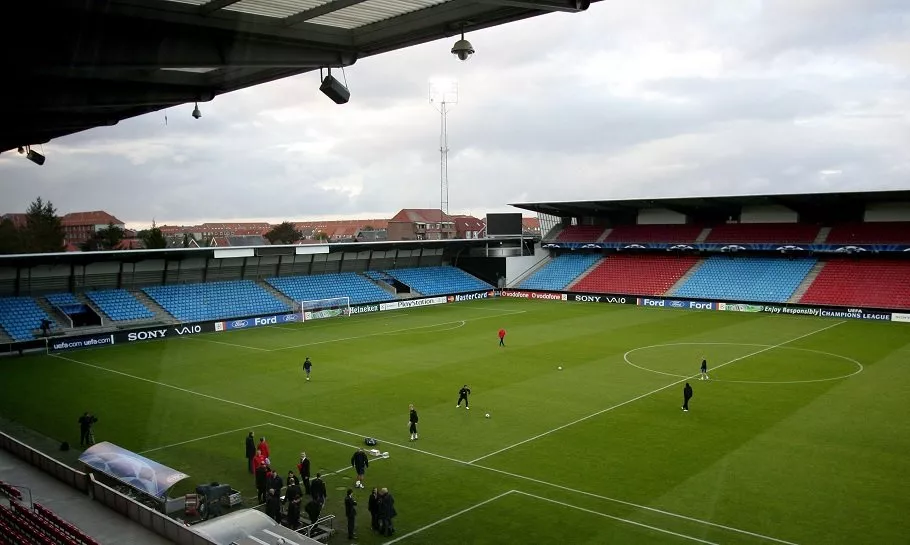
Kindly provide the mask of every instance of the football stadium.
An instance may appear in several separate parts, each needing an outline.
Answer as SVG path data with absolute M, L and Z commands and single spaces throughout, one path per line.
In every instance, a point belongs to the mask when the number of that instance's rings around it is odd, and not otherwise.
M 355 542 L 387 545 L 600 544 L 909 544 L 910 404 L 910 190 L 785 194 L 491 203 L 514 211 L 487 214 L 477 237 L 457 238 L 442 209 L 437 220 L 411 219 L 409 240 L 219 245 L 0 254 L 0 545 L 90 545 L 113 543 L 204 545 L 299 545 Z M 42 2 L 8 5 L 2 39 L 9 69 L 0 146 L 43 166 L 42 143 L 175 106 L 204 103 L 218 95 L 317 70 L 322 94 L 340 105 L 351 97 L 342 70 L 357 60 L 444 38 L 461 62 L 475 53 L 466 33 L 556 12 L 584 19 L 589 0 L 133 0 Z M 539 220 L 539 234 L 523 228 L 529 214 Z M 23 54 L 18 29 L 37 45 Z

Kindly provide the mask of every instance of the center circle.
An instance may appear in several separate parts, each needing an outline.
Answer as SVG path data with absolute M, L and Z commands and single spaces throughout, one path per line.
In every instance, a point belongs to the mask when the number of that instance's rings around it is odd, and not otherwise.
M 712 367 L 709 359 L 708 375 L 711 376 L 714 369 L 719 369 L 729 364 L 733 365 L 752 356 L 779 350 L 785 350 L 816 354 L 848 362 L 856 367 L 853 372 L 837 376 L 803 380 L 728 380 L 711 377 L 709 381 L 716 382 L 751 384 L 791 384 L 812 383 L 839 380 L 851 377 L 862 372 L 864 368 L 862 364 L 853 358 L 829 352 L 818 350 L 785 346 L 753 343 L 706 342 L 685 342 L 681 343 L 667 343 L 644 346 L 627 351 L 623 356 L 624 361 L 630 366 L 653 373 L 683 379 L 694 379 L 700 376 L 696 373 L 686 375 L 653 369 L 639 363 L 634 363 L 630 357 L 634 353 L 663 348 L 694 346 L 731 346 L 763 348 L 765 350 L 758 350 Z M 697 369 L 700 359 L 692 366 Z

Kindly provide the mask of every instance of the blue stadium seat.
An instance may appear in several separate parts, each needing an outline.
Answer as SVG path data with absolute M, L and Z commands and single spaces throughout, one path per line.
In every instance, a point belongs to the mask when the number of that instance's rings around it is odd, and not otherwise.
M 780 258 L 738 257 L 715 256 L 707 259 L 673 295 L 681 297 L 694 298 L 783 303 L 789 299 L 816 263 L 814 258 L 789 260 Z
M 61 307 L 72 305 L 82 305 L 83 303 L 76 298 L 75 295 L 69 292 L 49 294 L 45 296 L 46 300 L 53 305 Z
M 275 277 L 265 280 L 273 287 L 289 298 L 297 302 L 342 297 L 350 297 L 350 304 L 364 304 L 392 300 L 396 297 L 357 273 L 330 273 L 307 276 Z
M 388 275 L 424 295 L 430 296 L 488 290 L 493 289 L 491 285 L 453 266 L 440 266 L 436 267 L 423 267 L 403 269 L 397 269 L 385 271 Z
M 170 314 L 181 321 L 194 321 L 213 320 L 266 314 L 292 312 L 291 308 L 251 280 L 204 283 L 149 287 L 142 290 Z
M 562 290 L 601 259 L 601 256 L 594 254 L 563 254 L 554 258 L 544 266 L 522 282 L 519 287 L 524 289 L 545 290 L 557 291 Z
M 50 321 L 52 329 L 56 325 L 38 305 L 35 300 L 29 297 L 6 297 L 0 299 L 0 325 L 14 341 L 25 341 L 34 339 L 33 331 L 39 329 L 43 319 Z
M 131 294 L 125 290 L 121 289 L 116 289 L 112 290 L 87 291 L 85 295 L 105 314 L 113 321 L 120 321 L 149 319 L 154 317 L 154 313 L 146 307 Z

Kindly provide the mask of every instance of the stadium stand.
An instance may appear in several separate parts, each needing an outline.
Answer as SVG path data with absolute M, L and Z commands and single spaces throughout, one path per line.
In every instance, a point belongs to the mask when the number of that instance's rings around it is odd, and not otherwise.
M 566 227 L 556 236 L 555 241 L 560 242 L 596 242 L 607 228 L 603 226 L 571 225 Z
M 182 321 L 197 321 L 238 317 L 245 317 L 266 314 L 288 312 L 292 310 L 269 293 L 262 287 L 249 280 L 222 281 L 200 284 L 186 284 L 143 288 L 144 292 L 171 315 Z
M 800 243 L 807 244 L 815 241 L 821 228 L 817 225 L 789 223 L 751 223 L 718 224 L 712 228 L 705 241 L 711 243 L 777 243 L 781 244 L 794 243 Z
M 34 511 L 17 502 L 10 502 L 10 507 L 0 506 L 0 530 L 5 538 L 12 537 L 13 541 L 6 541 L 17 545 L 26 544 L 99 545 L 97 541 L 86 534 L 75 526 L 64 520 L 48 509 L 36 503 Z
M 342 297 L 350 297 L 350 304 L 363 304 L 391 300 L 393 296 L 365 278 L 356 273 L 332 273 L 307 276 L 275 277 L 266 279 L 268 284 L 289 298 L 297 302 Z
M 45 298 L 51 304 L 59 307 L 63 307 L 75 305 L 83 305 L 83 303 L 76 298 L 75 295 L 69 292 L 63 292 L 61 293 L 55 293 L 46 295 Z
M 867 223 L 857 223 L 840 225 L 832 227 L 825 241 L 831 244 L 910 244 L 910 222 L 871 222 Z
M 14 341 L 25 341 L 34 339 L 33 331 L 39 329 L 42 320 L 46 319 L 51 323 L 51 327 L 55 327 L 55 323 L 38 305 L 35 300 L 29 297 L 5 297 L 0 299 L 0 325 Z
M 698 262 L 699 258 L 692 256 L 640 255 L 618 255 L 608 257 L 572 286 L 571 291 L 598 293 L 606 293 L 659 296 L 665 293 L 675 284 Z
M 548 290 L 562 290 L 601 259 L 600 255 L 592 254 L 562 254 L 552 259 L 544 266 L 521 283 L 519 287 L 525 289 Z
M 388 270 L 384 271 L 390 276 L 414 290 L 426 296 L 431 296 L 455 293 L 460 293 L 493 289 L 491 285 L 455 267 L 449 266 L 438 266 L 434 267 L 424 267 Z
M 910 308 L 910 260 L 834 260 L 826 263 L 799 302 L 805 304 L 886 308 Z
M 747 301 L 784 303 L 788 300 L 815 264 L 816 259 L 795 259 L 747 257 L 743 258 L 732 258 L 724 256 L 715 256 L 707 259 L 692 275 L 688 280 L 675 290 L 675 296 L 699 299 L 718 299 L 736 301 Z
M 619 225 L 613 228 L 603 242 L 641 242 L 664 243 L 694 243 L 705 227 L 695 225 L 679 225 L 656 224 L 652 225 Z
M 102 290 L 85 292 L 86 296 L 105 314 L 113 321 L 120 321 L 150 319 L 154 317 L 154 313 L 147 308 L 131 294 L 123 289 L 115 289 L 113 290 Z

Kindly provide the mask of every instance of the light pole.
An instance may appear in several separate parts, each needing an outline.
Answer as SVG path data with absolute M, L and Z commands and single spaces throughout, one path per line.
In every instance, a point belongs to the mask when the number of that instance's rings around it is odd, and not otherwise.
M 447 131 L 447 114 L 458 101 L 458 86 L 455 80 L 434 79 L 429 82 L 429 103 L 440 112 L 440 208 L 444 214 L 448 215 L 449 200 L 447 163 L 448 148 Z

